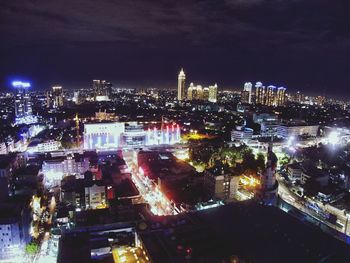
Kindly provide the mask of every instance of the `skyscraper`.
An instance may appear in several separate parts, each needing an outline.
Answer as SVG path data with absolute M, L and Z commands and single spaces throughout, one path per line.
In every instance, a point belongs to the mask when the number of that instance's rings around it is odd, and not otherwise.
M 215 85 L 211 86 L 209 86 L 209 102 L 216 103 L 217 101 L 217 93 L 218 89 L 217 91 L 218 88 L 216 82 Z
M 252 84 L 251 82 L 247 82 L 244 84 L 244 88 L 242 92 L 241 93 L 241 101 L 242 103 L 251 104 L 252 90 Z
M 15 104 L 15 112 L 16 118 L 19 118 L 27 116 L 32 114 L 32 109 L 31 105 L 30 96 L 28 92 L 28 88 L 30 87 L 30 83 L 27 82 L 15 81 L 12 84 L 15 89 L 16 87 Z
M 108 101 L 110 98 L 112 91 L 112 83 L 109 82 L 105 80 L 93 80 L 93 86 L 95 101 Z
M 62 107 L 64 103 L 63 96 L 63 91 L 62 86 L 53 86 L 52 89 L 52 100 L 53 108 L 58 108 Z
M 265 103 L 262 103 L 268 106 L 275 106 L 276 104 L 276 99 L 275 101 L 276 95 L 276 87 L 272 85 L 270 85 L 266 88 L 265 93 Z
M 182 68 L 178 76 L 178 95 L 177 97 L 179 101 L 182 101 L 185 97 L 185 81 L 186 77 L 184 72 Z
M 277 90 L 277 106 L 285 106 L 286 100 L 286 88 L 282 87 L 279 87 Z
M 187 92 L 187 99 L 189 100 L 193 100 L 193 92 L 195 88 L 193 83 L 190 83 L 190 85 Z
M 256 98 L 256 104 L 265 104 L 265 88 L 261 82 L 256 82 L 255 88 L 256 88 L 255 94 Z
M 204 87 L 203 90 L 203 100 L 209 100 L 210 93 L 210 89 L 208 87 Z

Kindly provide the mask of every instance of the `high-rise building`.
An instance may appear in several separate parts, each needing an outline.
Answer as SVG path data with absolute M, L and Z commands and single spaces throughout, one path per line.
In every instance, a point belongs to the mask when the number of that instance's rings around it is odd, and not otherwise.
M 31 86 L 30 83 L 26 82 L 18 81 L 14 81 L 12 84 L 15 89 L 16 87 L 15 106 L 15 112 L 16 118 L 21 118 L 32 114 L 32 108 L 30 98 L 30 96 L 28 92 L 28 88 Z
M 255 88 L 256 88 L 255 94 L 256 98 L 256 104 L 265 104 L 265 88 L 261 82 L 256 82 Z
M 190 83 L 190 85 L 188 89 L 187 95 L 187 99 L 190 100 L 203 100 L 204 98 L 204 90 L 202 86 L 200 85 L 196 85 L 196 86 L 192 83 Z
M 242 92 L 241 93 L 241 101 L 242 103 L 251 104 L 252 90 L 252 84 L 251 82 L 247 82 L 244 84 L 244 88 Z
M 211 86 L 209 86 L 209 99 L 208 97 L 209 102 L 216 103 L 217 101 L 217 94 L 218 88 L 216 82 L 215 85 Z
M 74 103 L 78 105 L 82 103 L 83 101 L 82 95 L 81 95 L 80 91 L 75 91 L 73 97 L 73 99 Z
M 51 107 L 52 101 L 52 95 L 50 90 L 46 91 L 46 107 L 49 108 Z
M 93 85 L 94 95 L 95 101 L 108 101 L 110 98 L 112 91 L 112 83 L 109 82 L 105 80 L 93 80 Z
M 276 103 L 277 101 L 277 106 L 285 106 L 286 100 L 286 88 L 282 87 L 279 87 L 277 90 L 277 96 Z
M 266 88 L 265 93 L 265 103 L 262 103 L 268 106 L 275 106 L 276 104 L 276 87 L 272 85 L 270 85 Z
M 303 95 L 300 91 L 297 91 L 296 95 L 295 93 L 295 101 L 299 103 L 303 103 L 305 100 L 305 98 L 304 93 Z
M 186 76 L 183 69 L 182 68 L 178 76 L 178 94 L 177 98 L 179 101 L 183 101 L 181 100 L 185 99 L 185 82 Z
M 209 100 L 210 96 L 210 89 L 208 87 L 204 87 L 203 90 L 203 100 Z
M 193 91 L 195 88 L 193 83 L 190 83 L 190 85 L 187 92 L 187 98 L 188 100 L 192 100 L 194 99 L 193 96 Z
M 62 107 L 64 103 L 63 92 L 62 86 L 53 86 L 52 89 L 52 102 L 53 108 L 58 108 Z

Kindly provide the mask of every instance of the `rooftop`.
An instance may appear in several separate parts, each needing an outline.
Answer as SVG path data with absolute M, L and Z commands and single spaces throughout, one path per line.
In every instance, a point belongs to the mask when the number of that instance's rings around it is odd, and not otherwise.
M 231 262 L 232 258 L 237 258 L 243 262 L 345 262 L 350 262 L 350 250 L 347 245 L 320 231 L 316 228 L 306 225 L 275 207 L 268 207 L 249 202 L 226 205 L 190 214 L 174 216 L 172 223 L 170 217 L 166 219 L 169 223 L 155 231 L 146 232 L 141 234 L 141 239 L 154 262 L 186 262 L 186 255 L 191 257 L 191 262 Z

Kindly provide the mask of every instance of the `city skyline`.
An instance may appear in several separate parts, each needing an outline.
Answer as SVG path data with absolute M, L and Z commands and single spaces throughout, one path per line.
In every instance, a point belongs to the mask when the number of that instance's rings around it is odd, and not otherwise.
M 297 262 L 350 263 L 350 99 L 348 65 L 350 59 L 349 4 L 344 1 L 318 0 L 188 0 L 184 1 L 54 0 L 12 0 L 0 2 L 0 240 L 0 262 L 35 263 L 66 263 L 95 262 L 156 263 L 251 262 L 288 263 Z
M 345 12 L 347 4 L 336 4 L 325 1 L 243 1 L 236 0 L 212 3 L 208 1 L 187 1 L 183 3 L 112 3 L 108 1 L 100 1 L 97 7 L 90 1 L 79 3 L 62 2 L 50 3 L 40 1 L 23 3 L 19 1 L 1 4 L 0 15 L 3 21 L 0 31 L 2 41 L 0 51 L 3 61 L 0 68 L 1 89 L 6 88 L 6 82 L 13 76 L 22 76 L 31 80 L 35 87 L 46 88 L 58 82 L 65 86 L 85 85 L 91 79 L 105 79 L 128 86 L 137 87 L 174 87 L 173 75 L 183 66 L 191 75 L 194 82 L 209 82 L 214 78 L 222 88 L 238 88 L 246 81 L 255 80 L 267 83 L 279 83 L 293 91 L 301 90 L 307 93 L 321 93 L 328 96 L 345 96 L 343 92 L 350 80 L 345 70 L 349 56 L 349 36 L 344 26 L 348 20 Z

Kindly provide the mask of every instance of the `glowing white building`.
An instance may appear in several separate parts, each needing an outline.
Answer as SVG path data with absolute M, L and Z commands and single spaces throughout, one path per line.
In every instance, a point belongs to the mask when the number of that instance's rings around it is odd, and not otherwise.
M 100 123 L 84 124 L 84 149 L 104 149 L 116 148 L 120 147 L 121 143 L 121 136 L 125 131 L 125 124 L 120 122 L 114 122 L 110 123 Z
M 178 95 L 177 97 L 179 101 L 183 101 L 181 100 L 185 99 L 185 82 L 186 76 L 183 69 L 182 68 L 178 76 Z
M 118 122 L 114 122 L 110 123 L 102 123 L 84 124 L 84 149 L 95 150 L 107 150 L 128 147 L 137 147 L 145 145 L 173 144 L 180 141 L 180 129 L 179 125 L 171 125 L 158 129 L 157 127 L 149 128 L 145 130 L 143 125 L 136 122 L 130 122 L 126 123 Z
M 242 103 L 244 103 L 251 104 L 252 100 L 252 88 L 253 86 L 251 82 L 246 82 L 244 85 L 243 91 L 242 91 L 241 95 L 241 99 Z
M 37 116 L 32 115 L 32 106 L 30 98 L 30 93 L 29 95 L 28 90 L 31 86 L 30 82 L 14 81 L 13 80 L 12 85 L 16 90 L 15 101 L 15 118 L 16 116 L 15 124 L 30 124 L 38 122 L 38 120 Z
M 65 158 L 54 158 L 43 161 L 42 169 L 43 175 L 44 173 L 46 183 L 50 184 L 59 183 L 64 176 L 71 175 L 81 175 L 88 171 L 89 167 L 89 160 L 78 155 L 74 156 L 70 155 Z
M 218 87 L 216 83 L 214 84 L 216 85 L 209 86 L 209 96 L 208 101 L 214 103 L 218 102 L 217 101 L 217 97 Z

